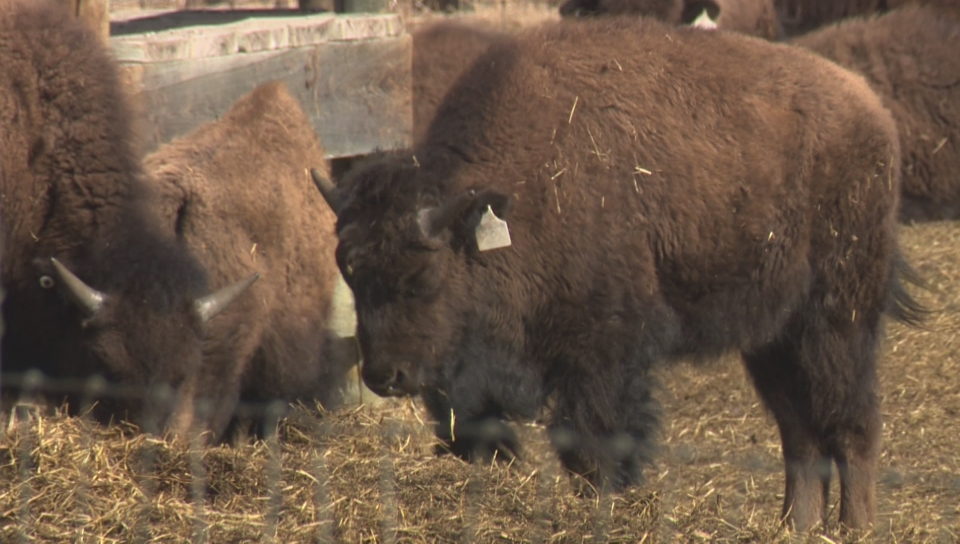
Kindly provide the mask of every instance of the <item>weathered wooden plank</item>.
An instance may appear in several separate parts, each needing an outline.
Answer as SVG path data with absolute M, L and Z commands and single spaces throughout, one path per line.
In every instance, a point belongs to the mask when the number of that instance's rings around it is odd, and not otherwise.
M 363 155 L 378 149 L 390 149 L 410 145 L 412 121 L 410 88 L 411 40 L 394 16 L 365 16 L 382 21 L 363 20 L 360 16 L 319 15 L 314 26 L 294 22 L 285 32 L 266 24 L 227 25 L 235 28 L 215 28 L 204 26 L 173 31 L 182 35 L 178 41 L 165 32 L 126 35 L 111 38 L 112 47 L 123 67 L 147 122 L 147 145 L 149 150 L 223 114 L 236 99 L 265 81 L 280 79 L 301 102 L 323 144 L 329 158 Z
M 346 15 L 322 14 L 302 15 L 288 11 L 236 10 L 232 11 L 192 11 L 170 12 L 157 16 L 117 22 L 111 25 L 111 46 L 121 62 L 156 62 L 202 58 L 280 50 L 337 41 L 354 41 L 396 37 L 406 34 L 405 27 L 397 15 Z

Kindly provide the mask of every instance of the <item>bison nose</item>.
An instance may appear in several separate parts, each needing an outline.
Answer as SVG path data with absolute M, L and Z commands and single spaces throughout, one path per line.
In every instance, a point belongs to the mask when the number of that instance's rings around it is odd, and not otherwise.
M 384 368 L 377 368 L 371 365 L 363 364 L 362 376 L 365 383 L 375 394 L 382 396 L 397 396 L 414 395 L 419 392 L 420 385 L 414 365 L 406 361 Z

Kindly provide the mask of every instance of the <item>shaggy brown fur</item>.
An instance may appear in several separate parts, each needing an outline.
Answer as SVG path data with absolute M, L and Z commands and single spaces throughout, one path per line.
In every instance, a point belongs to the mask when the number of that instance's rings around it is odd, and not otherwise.
M 691 24 L 704 10 L 716 22 L 717 28 L 761 37 L 770 40 L 777 39 L 780 34 L 776 12 L 773 5 L 773 0 L 568 0 L 559 7 L 561 16 L 608 15 L 641 15 L 651 17 L 673 24 Z
M 798 38 L 794 42 L 863 75 L 882 98 L 897 122 L 902 150 L 903 170 L 901 218 L 906 221 L 960 219 L 960 57 L 960 19 L 937 7 L 907 6 L 882 16 L 849 20 Z
M 475 22 L 471 23 L 456 21 L 442 21 L 428 25 L 413 31 L 412 85 L 413 107 L 413 139 L 415 143 L 421 141 L 443 97 L 456 80 L 470 65 L 479 56 L 494 42 L 506 36 L 506 34 Z
M 911 4 L 927 5 L 948 8 L 960 8 L 959 0 L 774 0 L 780 23 L 786 35 L 791 36 L 804 33 L 828 23 L 838 21 L 842 19 L 882 12 Z
M 671 27 L 646 19 L 612 18 L 546 25 L 488 49 L 447 95 L 424 142 L 412 152 L 388 154 L 357 169 L 328 200 L 338 208 L 338 264 L 355 295 L 365 383 L 381 395 L 421 394 L 437 423 L 437 433 L 455 453 L 469 457 L 514 449 L 514 435 L 498 420 L 534 417 L 542 406 L 550 405 L 549 425 L 566 468 L 615 488 L 638 481 L 653 444 L 657 418 L 650 373 L 654 365 L 739 350 L 765 404 L 772 410 L 782 435 L 786 477 L 784 512 L 797 527 L 811 527 L 825 512 L 831 460 L 839 466 L 842 523 L 860 527 L 873 521 L 875 471 L 881 428 L 876 369 L 877 346 L 884 312 L 909 321 L 916 306 L 901 286 L 895 222 L 899 188 L 899 152 L 895 123 L 863 79 L 802 49 L 721 33 Z M 474 236 L 482 213 L 488 207 L 509 223 L 513 246 L 480 253 Z
M 223 430 L 238 401 L 264 404 L 273 400 L 320 400 L 327 408 L 337 404 L 345 371 L 352 361 L 335 350 L 327 332 L 335 283 L 338 276 L 334 255 L 336 240 L 333 230 L 334 214 L 322 204 L 307 171 L 325 165 L 321 145 L 299 104 L 279 82 L 265 84 L 238 100 L 219 121 L 211 122 L 159 149 L 145 160 L 145 168 L 154 180 L 165 229 L 184 242 L 204 265 L 213 283 L 223 283 L 255 269 L 262 278 L 209 326 L 202 374 L 198 384 L 215 408 L 208 427 L 218 433 Z
M 97 413 L 105 419 L 128 415 L 154 430 L 169 423 L 170 403 L 142 403 L 145 387 L 164 386 L 180 399 L 187 394 L 192 370 L 200 363 L 204 325 L 193 304 L 208 291 L 204 271 L 182 246 L 163 234 L 150 222 L 131 120 L 112 59 L 98 41 L 56 3 L 25 1 L 0 2 L 0 183 L 4 240 L 2 280 L 7 296 L 2 309 L 7 328 L 2 347 L 4 377 L 7 381 L 32 368 L 53 377 L 81 379 L 98 374 L 129 388 L 122 398 L 100 398 Z M 50 263 L 53 256 L 104 297 L 100 310 L 84 309 L 70 298 L 71 291 Z M 72 410 L 81 409 L 80 392 L 68 396 Z

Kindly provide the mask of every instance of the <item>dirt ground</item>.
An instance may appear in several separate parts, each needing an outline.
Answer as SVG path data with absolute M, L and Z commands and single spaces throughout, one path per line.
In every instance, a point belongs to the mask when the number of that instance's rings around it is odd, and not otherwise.
M 960 222 L 901 227 L 902 246 L 933 290 L 917 296 L 934 312 L 923 331 L 891 323 L 883 344 L 880 371 L 883 400 L 884 427 L 878 486 L 878 521 L 872 532 L 840 533 L 834 511 L 827 526 L 805 535 L 793 535 L 778 524 L 783 482 L 779 441 L 772 418 L 764 412 L 736 357 L 701 366 L 680 365 L 664 372 L 659 397 L 663 404 L 662 451 L 656 467 L 646 470 L 647 486 L 623 494 L 592 499 L 578 497 L 547 446 L 542 430 L 534 425 L 519 427 L 526 446 L 526 457 L 509 465 L 475 466 L 433 454 L 434 441 L 419 404 L 405 399 L 328 414 L 322 420 L 301 409 L 281 425 L 280 439 L 234 447 L 199 449 L 138 434 L 123 426 L 103 428 L 78 418 L 44 417 L 0 432 L 0 542 L 434 542 L 846 542 L 935 543 L 960 542 L 960 372 L 957 333 L 960 321 Z M 511 13 L 495 6 L 479 15 L 508 28 L 554 15 L 541 5 L 523 4 Z M 424 16 L 414 15 L 410 24 L 423 22 Z

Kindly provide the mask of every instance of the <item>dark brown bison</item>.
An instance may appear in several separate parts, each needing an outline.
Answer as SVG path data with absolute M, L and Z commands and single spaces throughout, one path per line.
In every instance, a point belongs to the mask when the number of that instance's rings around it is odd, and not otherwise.
M 770 40 L 778 39 L 780 33 L 777 16 L 772 0 L 567 0 L 558 8 L 563 17 L 597 15 L 640 15 L 650 17 L 673 24 L 696 24 L 699 18 L 705 13 L 717 28 L 761 37 Z
M 112 59 L 97 39 L 56 3 L 23 0 L 0 2 L 0 189 L 3 236 L 2 285 L 7 294 L 2 308 L 7 330 L 1 345 L 5 386 L 12 385 L 30 369 L 51 377 L 76 382 L 97 374 L 125 388 L 126 394 L 101 400 L 95 413 L 104 418 L 128 416 L 158 430 L 190 419 L 187 411 L 196 388 L 193 378 L 201 364 L 205 323 L 237 296 L 247 283 L 229 284 L 250 274 L 249 270 L 215 285 L 229 286 L 210 296 L 205 271 L 186 249 L 151 221 L 132 124 Z M 72 409 L 80 408 L 81 393 L 66 396 Z M 177 403 L 164 402 L 164 392 Z M 146 387 L 157 394 L 143 396 Z
M 194 132 L 160 148 L 145 160 L 145 167 L 154 184 L 165 229 L 189 247 L 215 284 L 254 270 L 261 274 L 260 281 L 208 326 L 203 375 L 198 383 L 214 410 L 206 427 L 218 433 L 224 429 L 238 401 L 263 405 L 277 399 L 319 401 L 329 408 L 339 403 L 345 372 L 353 362 L 328 330 L 334 287 L 339 276 L 334 257 L 336 239 L 333 229 L 334 216 L 316 192 L 308 172 L 310 166 L 323 163 L 323 151 L 305 113 L 280 82 L 265 84 L 239 99 L 220 120 L 200 126 Z
M 896 121 L 899 131 L 903 160 L 901 218 L 906 221 L 960 219 L 960 58 L 960 18 L 941 8 L 913 5 L 876 17 L 851 19 L 800 37 L 792 41 L 863 75 L 881 97 Z
M 446 20 L 421 27 L 412 32 L 413 46 L 412 69 L 413 125 L 413 142 L 421 141 L 443 97 L 460 75 L 493 43 L 507 36 L 507 34 L 476 22 L 470 23 L 452 20 Z
M 778 18 L 785 34 L 789 36 L 801 34 L 826 24 L 848 18 L 883 12 L 911 4 L 931 5 L 941 7 L 960 8 L 959 0 L 774 0 Z
M 638 481 L 653 444 L 658 412 L 652 395 L 651 368 L 683 358 L 709 358 L 738 349 L 762 399 L 775 416 L 781 433 L 787 478 L 783 512 L 797 527 L 810 527 L 825 513 L 830 461 L 837 463 L 841 485 L 840 521 L 860 527 L 873 520 L 875 471 L 881 431 L 876 362 L 884 312 L 910 322 L 919 310 L 900 284 L 906 266 L 897 254 L 896 225 L 900 167 L 896 127 L 881 102 L 860 77 L 806 51 L 740 36 L 670 27 L 648 19 L 610 18 L 546 25 L 490 47 L 448 93 L 424 141 L 411 152 L 389 153 L 359 167 L 339 187 L 318 184 L 337 213 L 337 262 L 355 296 L 365 383 L 381 395 L 421 394 L 437 425 L 437 433 L 455 453 L 469 457 L 515 448 L 513 433 L 500 420 L 532 418 L 549 405 L 549 424 L 565 468 L 615 489 Z M 504 237 L 495 217 L 508 221 L 510 246 Z

